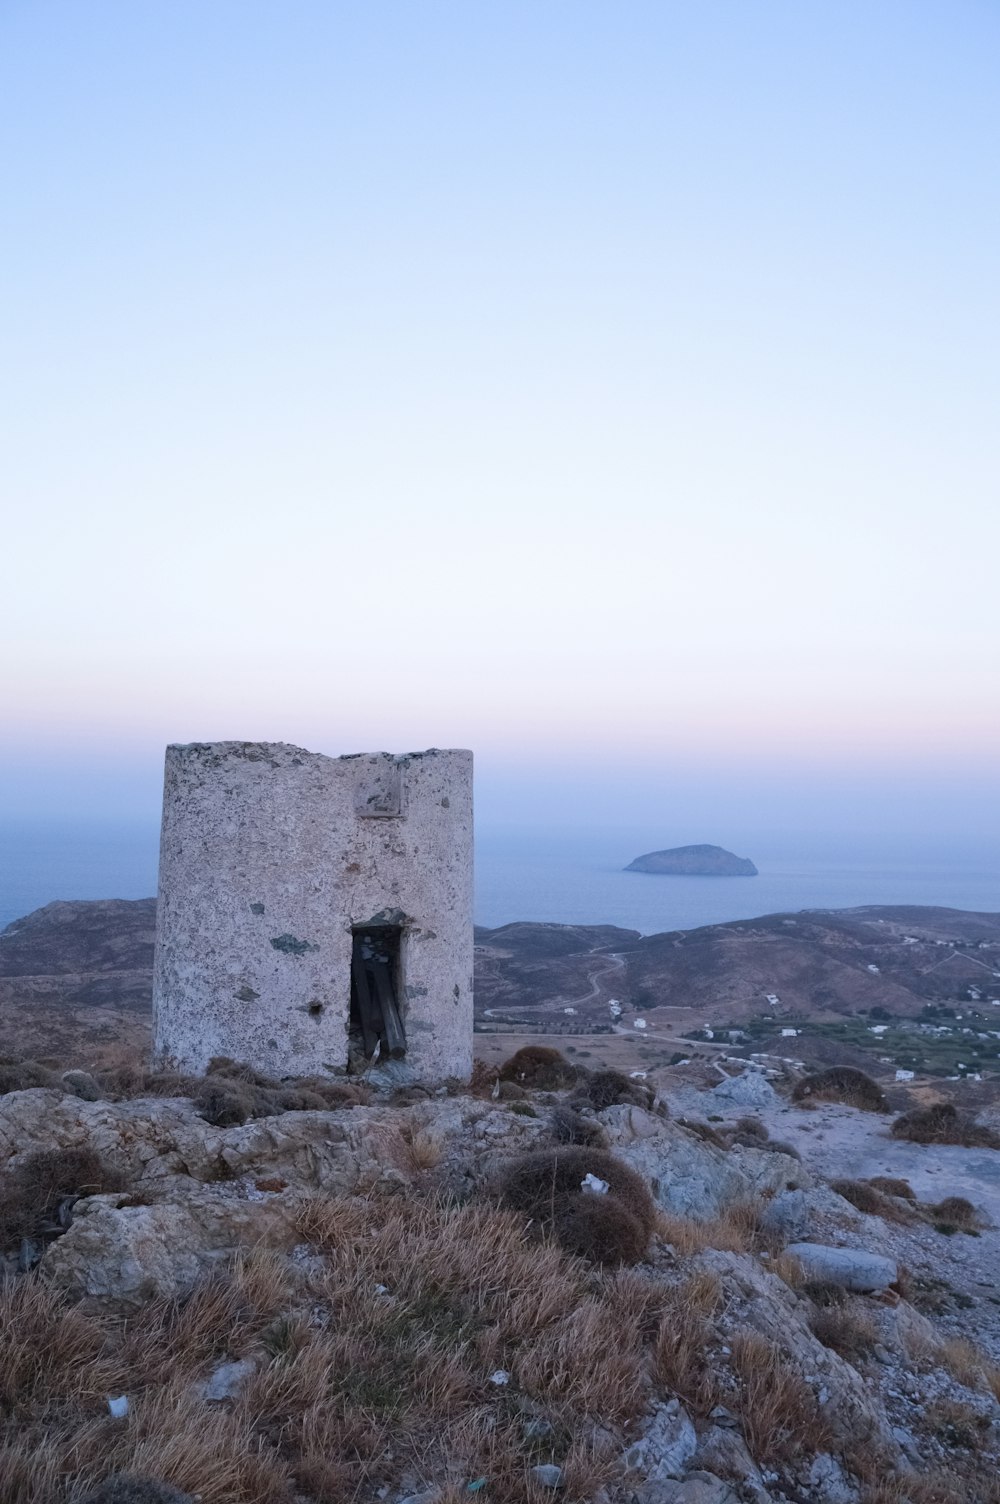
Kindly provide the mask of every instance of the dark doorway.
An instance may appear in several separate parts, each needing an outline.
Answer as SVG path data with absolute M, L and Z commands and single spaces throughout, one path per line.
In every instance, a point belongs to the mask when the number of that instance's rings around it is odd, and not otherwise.
M 398 926 L 371 926 L 354 929 L 351 976 L 350 1032 L 361 1041 L 365 1058 L 371 1060 L 374 1055 L 396 1059 L 406 1056 L 406 1044 L 400 999 L 402 929 Z

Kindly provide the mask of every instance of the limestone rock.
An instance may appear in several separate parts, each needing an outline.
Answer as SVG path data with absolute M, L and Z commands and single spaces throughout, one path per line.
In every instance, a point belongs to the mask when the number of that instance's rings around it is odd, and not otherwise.
M 656 1408 L 647 1422 L 642 1436 L 625 1450 L 623 1461 L 627 1470 L 642 1472 L 647 1483 L 658 1483 L 681 1476 L 697 1447 L 697 1437 L 691 1419 L 675 1398 Z
M 563 1469 L 556 1464 L 539 1464 L 532 1467 L 531 1472 L 533 1477 L 537 1483 L 544 1487 L 553 1489 L 562 1487 L 563 1481 Z
M 667 1480 L 660 1483 L 647 1485 L 636 1492 L 640 1504 L 741 1504 L 741 1497 L 735 1486 L 707 1472 L 694 1472 L 682 1481 Z M 758 1494 L 760 1504 L 765 1503 Z
M 712 1091 L 713 1096 L 725 1102 L 742 1107 L 769 1108 L 779 1105 L 779 1097 L 770 1083 L 759 1071 L 745 1071 L 718 1084 Z
M 255 1201 L 218 1193 L 234 1189 L 226 1186 L 195 1187 L 185 1200 L 151 1205 L 130 1205 L 130 1196 L 119 1194 L 90 1197 L 76 1203 L 72 1227 L 49 1247 L 41 1263 L 42 1274 L 74 1296 L 103 1298 L 125 1308 L 153 1297 L 173 1299 L 187 1295 L 199 1277 L 237 1249 L 258 1245 L 290 1247 L 295 1242 L 292 1201 L 274 1196 Z
M 858 1292 L 877 1292 L 887 1288 L 897 1280 L 897 1264 L 892 1260 L 867 1251 L 803 1242 L 788 1245 L 787 1251 L 798 1259 L 808 1280 L 838 1285 L 848 1290 Z
M 243 1359 L 219 1365 L 201 1387 L 201 1395 L 205 1400 L 216 1402 L 236 1399 L 249 1379 L 256 1370 L 256 1363 L 251 1359 Z
M 738 1430 L 733 1428 L 736 1423 L 730 1416 L 728 1425 L 714 1424 L 701 1434 L 696 1451 L 690 1460 L 694 1470 L 707 1472 L 726 1479 L 739 1479 L 745 1492 L 753 1500 L 753 1504 L 768 1504 L 769 1497 L 762 1476 Z
M 753 1256 L 710 1250 L 702 1255 L 702 1263 L 719 1274 L 735 1327 L 754 1329 L 781 1349 L 791 1366 L 812 1382 L 823 1415 L 838 1446 L 848 1445 L 860 1434 L 877 1441 L 889 1458 L 898 1459 L 899 1449 L 877 1394 L 869 1387 L 855 1368 L 817 1339 L 808 1324 L 807 1304 L 778 1277 L 763 1268 Z
M 762 1220 L 763 1229 L 787 1241 L 802 1239 L 807 1232 L 809 1221 L 808 1203 L 805 1192 L 800 1189 L 782 1191 L 773 1198 L 766 1208 Z
M 828 1454 L 822 1452 L 813 1459 L 808 1472 L 808 1483 L 814 1497 L 824 1500 L 824 1504 L 857 1504 L 860 1496 L 856 1487 L 852 1484 L 837 1460 Z
M 694 1136 L 673 1120 L 661 1118 L 634 1107 L 616 1105 L 599 1114 L 613 1150 L 647 1180 L 659 1204 L 670 1212 L 700 1220 L 712 1219 L 727 1205 L 784 1190 L 790 1182 L 800 1186 L 810 1184 L 809 1176 L 799 1163 L 782 1154 L 748 1150 L 726 1152 Z

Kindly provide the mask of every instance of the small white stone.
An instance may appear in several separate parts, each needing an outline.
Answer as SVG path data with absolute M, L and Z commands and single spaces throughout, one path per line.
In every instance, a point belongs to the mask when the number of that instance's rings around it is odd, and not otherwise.
M 597 1195 L 604 1195 L 608 1194 L 610 1184 L 589 1172 L 581 1182 L 581 1189 L 587 1193 Z
M 108 1399 L 108 1406 L 110 1414 L 115 1418 L 125 1418 L 129 1413 L 129 1401 L 127 1396 L 122 1395 L 118 1397 Z
M 502 1369 L 497 1369 L 490 1375 L 490 1382 L 497 1386 L 504 1386 L 508 1384 L 510 1379 L 510 1373 Z
M 552 1488 L 558 1488 L 562 1486 L 563 1480 L 563 1470 L 556 1464 L 540 1464 L 532 1468 L 532 1475 L 541 1486 Z

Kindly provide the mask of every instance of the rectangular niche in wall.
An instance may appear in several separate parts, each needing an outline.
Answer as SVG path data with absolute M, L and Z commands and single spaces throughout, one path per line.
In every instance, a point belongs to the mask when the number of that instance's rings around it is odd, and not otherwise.
M 358 816 L 369 818 L 397 818 L 403 815 L 403 774 L 400 764 L 384 758 L 379 764 L 369 760 L 359 761 L 357 781 L 355 787 L 355 811 Z
M 370 1060 L 378 1048 L 379 1058 L 401 1059 L 406 1053 L 406 1042 L 400 1006 L 403 932 L 399 925 L 356 927 L 352 932 L 350 1032 L 361 1044 L 365 1058 Z

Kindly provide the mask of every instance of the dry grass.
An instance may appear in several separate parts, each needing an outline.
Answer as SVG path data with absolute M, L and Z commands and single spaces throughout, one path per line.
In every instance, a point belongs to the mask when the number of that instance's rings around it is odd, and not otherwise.
M 7 1504 L 71 1504 L 114 1473 L 152 1478 L 216 1504 L 289 1504 L 300 1493 L 319 1504 L 337 1504 L 384 1490 L 395 1496 L 418 1479 L 466 1498 L 470 1481 L 488 1476 L 491 1496 L 513 1504 L 541 1504 L 531 1465 L 552 1461 L 564 1468 L 566 1504 L 578 1504 L 612 1483 L 627 1433 L 658 1391 L 675 1393 L 701 1415 L 720 1398 L 714 1370 L 722 1364 L 713 1322 L 723 1300 L 718 1276 L 705 1269 L 674 1285 L 637 1267 L 599 1272 L 550 1243 L 526 1236 L 523 1215 L 485 1204 L 450 1205 L 420 1198 L 351 1198 L 303 1203 L 298 1230 L 313 1256 L 298 1262 L 270 1252 L 251 1253 L 202 1282 L 183 1302 L 151 1302 L 126 1318 L 72 1307 L 34 1276 L 0 1287 L 0 1498 Z M 215 1406 L 201 1399 L 199 1386 L 220 1362 L 248 1356 L 257 1366 L 237 1398 Z M 131 1411 L 124 1421 L 108 1415 L 107 1396 L 127 1393 Z M 544 1435 L 525 1437 L 525 1413 L 549 1423 Z M 506 1385 L 490 1382 L 497 1369 L 510 1375 Z
M 936 1469 L 914 1476 L 901 1477 L 893 1475 L 890 1459 L 880 1459 L 878 1465 L 868 1469 L 862 1469 L 860 1475 L 863 1479 L 862 1504 L 971 1504 L 973 1496 L 969 1494 L 967 1481 L 951 1473 Z M 993 1504 L 997 1497 L 992 1481 L 983 1480 L 985 1491 L 976 1490 L 975 1504 Z
M 943 1367 L 960 1383 L 970 1389 L 989 1392 L 1000 1401 L 1000 1368 L 972 1342 L 962 1338 L 949 1338 L 940 1343 L 934 1351 L 933 1356 L 939 1366 Z
M 728 1207 L 717 1217 L 701 1221 L 662 1211 L 657 1214 L 656 1231 L 661 1239 L 672 1246 L 680 1258 L 690 1257 L 707 1249 L 735 1252 L 777 1252 L 779 1243 L 765 1231 L 763 1223 L 764 1205 L 757 1202 L 741 1202 Z
M 771 1259 L 768 1266 L 771 1272 L 779 1278 L 790 1288 L 794 1290 L 801 1290 L 806 1283 L 804 1271 L 800 1262 L 794 1255 L 784 1251 Z
M 539 1493 L 529 1469 L 534 1462 L 556 1460 L 566 1470 L 566 1498 L 585 1499 L 609 1482 L 624 1438 L 609 1431 L 642 1413 L 650 1399 L 656 1342 L 667 1300 L 659 1281 L 632 1269 L 600 1276 L 552 1245 L 525 1238 L 522 1217 L 490 1206 L 350 1199 L 307 1203 L 300 1230 L 317 1255 L 304 1269 L 275 1254 L 253 1254 L 205 1281 L 183 1302 L 153 1302 L 127 1319 L 84 1313 L 33 1277 L 0 1288 L 0 1341 L 6 1360 L 0 1379 L 0 1496 L 6 1504 L 63 1504 L 117 1471 L 158 1479 L 217 1504 L 289 1504 L 297 1491 L 325 1504 L 383 1488 L 397 1493 L 404 1476 L 443 1482 L 465 1494 L 470 1480 L 488 1475 L 494 1495 L 517 1504 L 537 1504 Z M 220 1361 L 252 1356 L 258 1368 L 237 1399 L 223 1406 L 205 1403 L 196 1387 Z M 524 1404 L 551 1423 L 546 1437 L 524 1439 Z M 702 1279 L 685 1296 L 705 1310 L 714 1303 L 713 1281 Z M 117 1422 L 107 1413 L 107 1395 L 128 1393 L 130 1416 Z M 612 1439 L 610 1450 L 589 1440 L 595 1417 Z M 489 1382 L 498 1368 L 511 1374 L 508 1386 Z
M 818 1340 L 851 1363 L 855 1363 L 870 1356 L 879 1340 L 878 1330 L 872 1320 L 857 1302 L 846 1302 L 842 1305 L 819 1308 L 810 1321 L 810 1327 Z
M 831 1442 L 829 1429 L 821 1414 L 817 1399 L 809 1385 L 791 1366 L 781 1348 L 757 1332 L 737 1332 L 732 1341 L 732 1367 L 739 1380 L 737 1404 L 745 1441 L 753 1457 L 760 1462 L 793 1461 L 802 1456 L 826 1450 Z
M 122 1378 L 122 1366 L 109 1356 L 109 1327 L 66 1304 L 56 1292 L 35 1278 L 0 1283 L 0 1401 L 0 1411 L 11 1417 L 28 1414 L 40 1399 L 43 1403 L 97 1400 Z
M 713 1271 L 699 1271 L 671 1289 L 666 1309 L 661 1318 L 654 1349 L 654 1372 L 657 1382 L 679 1398 L 696 1415 L 706 1416 L 720 1400 L 720 1390 L 715 1365 L 711 1356 L 713 1333 L 709 1320 L 721 1304 L 721 1286 Z
M 434 1169 L 441 1163 L 444 1153 L 444 1148 L 440 1137 L 427 1129 L 415 1129 L 408 1126 L 403 1128 L 401 1135 L 405 1147 L 404 1151 L 407 1167 L 418 1174 Z
M 951 1398 L 940 1398 L 927 1407 L 923 1417 L 923 1424 L 946 1446 L 960 1450 L 973 1451 L 981 1447 L 987 1438 L 991 1428 L 991 1417 L 962 1401 Z

